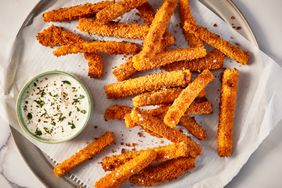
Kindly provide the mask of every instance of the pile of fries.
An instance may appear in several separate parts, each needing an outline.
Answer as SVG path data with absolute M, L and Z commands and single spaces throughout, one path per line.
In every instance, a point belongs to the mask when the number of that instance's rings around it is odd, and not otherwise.
M 214 76 L 211 70 L 223 69 L 224 59 L 228 57 L 244 65 L 248 63 L 249 53 L 223 39 L 202 26 L 197 24 L 191 13 L 188 0 L 164 0 L 156 12 L 146 0 L 121 0 L 116 2 L 107 1 L 58 9 L 44 13 L 43 18 L 45 22 L 57 22 L 78 20 L 78 30 L 96 35 L 130 39 L 143 39 L 142 49 L 136 44 L 127 42 L 103 41 L 95 41 L 87 40 L 76 34 L 59 27 L 53 25 L 38 34 L 37 39 L 43 45 L 49 47 L 59 47 L 53 52 L 56 57 L 73 53 L 83 53 L 89 67 L 88 75 L 93 78 L 102 78 L 103 64 L 99 53 L 116 54 L 130 54 L 134 55 L 112 72 L 119 82 L 105 85 L 104 89 L 109 99 L 117 99 L 136 95 L 132 100 L 133 107 L 118 105 L 112 105 L 105 112 L 105 121 L 119 119 L 124 121 L 127 128 L 140 126 L 147 132 L 153 136 L 168 139 L 172 144 L 140 151 L 133 151 L 118 155 L 105 157 L 102 162 L 102 166 L 105 171 L 112 171 L 95 183 L 96 188 L 108 187 L 118 187 L 127 180 L 132 183 L 139 186 L 151 186 L 164 183 L 177 178 L 195 167 L 196 160 L 202 153 L 200 146 L 188 136 L 176 129 L 177 125 L 184 127 L 197 139 L 204 140 L 208 134 L 191 115 L 198 114 L 212 114 L 212 105 L 207 99 L 205 89 L 209 83 L 213 82 Z M 222 73 L 222 84 L 217 141 L 219 157 L 227 157 L 232 155 L 232 138 L 239 73 L 237 69 L 232 70 L 227 68 Z M 77 165 L 92 157 L 114 142 L 114 134 L 108 131 L 101 137 L 88 145 L 70 158 L 54 167 L 54 173 L 59 176 L 63 176 Z M 174 37 L 167 29 L 170 19 L 178 5 L 179 6 L 181 25 L 185 38 L 189 44 L 189 48 L 177 49 L 168 49 L 175 41 Z M 123 23 L 114 20 L 133 9 L 137 9 L 145 24 Z M 153 69 L 161 69 L 165 71 L 157 73 L 129 79 L 137 72 L 150 70 Z M 212 51 L 206 52 L 205 43 L 212 47 Z M 145 106 L 157 106 L 152 109 L 140 109 Z M 199 74 L 192 81 L 192 74 Z

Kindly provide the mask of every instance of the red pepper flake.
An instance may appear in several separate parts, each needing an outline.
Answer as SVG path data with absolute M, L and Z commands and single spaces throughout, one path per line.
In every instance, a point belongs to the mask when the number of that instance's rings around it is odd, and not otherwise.
M 218 26 L 215 22 L 215 24 L 213 24 L 213 27 L 217 27 Z
M 121 152 L 123 154 L 127 152 L 127 149 L 123 148 L 122 147 Z
M 139 132 L 137 133 L 139 137 L 145 137 L 143 132 Z
M 234 20 L 236 19 L 235 16 L 231 16 L 231 19 Z
M 119 143 L 122 145 L 124 145 L 124 142 Z
M 239 26 L 235 29 L 237 30 L 241 30 L 241 26 Z

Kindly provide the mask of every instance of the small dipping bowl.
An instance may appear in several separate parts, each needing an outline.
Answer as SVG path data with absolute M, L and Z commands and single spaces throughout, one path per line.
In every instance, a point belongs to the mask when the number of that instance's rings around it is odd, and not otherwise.
M 75 76 L 66 72 L 60 71 L 49 71 L 38 75 L 25 84 L 21 90 L 17 99 L 16 108 L 17 116 L 19 124 L 25 133 L 34 139 L 41 142 L 50 144 L 59 143 L 70 140 L 79 135 L 86 126 L 89 120 L 92 108 L 92 101 L 89 92 L 82 82 Z

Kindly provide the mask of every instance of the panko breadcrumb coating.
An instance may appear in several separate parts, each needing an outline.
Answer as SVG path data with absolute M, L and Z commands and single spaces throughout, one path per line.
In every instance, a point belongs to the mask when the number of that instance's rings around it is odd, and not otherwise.
M 131 56 L 130 58 L 128 58 L 126 62 L 120 65 L 113 71 L 113 75 L 115 76 L 118 81 L 123 81 L 127 79 L 132 75 L 137 72 L 138 72 L 134 67 L 133 65 L 132 58 Z
M 146 167 L 151 164 L 151 162 L 155 159 L 157 155 L 155 151 L 150 150 L 146 150 L 148 151 L 141 151 L 139 155 L 120 166 L 110 173 L 106 175 L 95 183 L 95 188 L 116 188 L 120 186 L 133 175 L 139 172 Z
M 101 78 L 103 74 L 103 64 L 102 59 L 98 54 L 94 53 L 84 53 L 84 58 L 87 60 L 88 64 L 88 76 L 92 78 Z
M 48 11 L 43 14 L 43 20 L 46 22 L 54 22 L 58 21 L 59 22 L 64 21 L 68 21 L 75 20 L 80 18 L 93 16 L 99 11 L 112 4 L 114 3 L 110 1 L 104 1 L 100 2 L 99 2 L 92 4 L 76 5 L 76 6 L 61 8 L 54 10 Z
M 204 140 L 206 138 L 207 134 L 205 130 L 198 124 L 194 117 L 191 117 L 185 116 L 181 118 L 179 124 L 183 127 L 184 127 L 194 136 L 198 139 L 200 140 Z
M 191 74 L 189 70 L 184 70 L 186 71 L 180 71 L 166 72 L 154 74 L 127 80 L 124 81 L 111 84 L 105 85 L 104 89 L 109 99 L 110 98 L 120 98 L 129 96 L 146 92 L 151 91 L 159 90 L 159 89 L 167 87 L 167 88 L 171 87 L 184 86 L 191 80 Z
M 95 41 L 93 42 L 83 42 L 67 45 L 62 46 L 56 49 L 53 53 L 56 56 L 61 56 L 76 53 L 85 53 L 102 52 L 110 54 L 136 54 L 138 50 L 138 48 L 137 44 L 133 43 L 125 42 L 105 41 Z
M 223 67 L 225 56 L 223 53 L 216 49 L 211 50 L 213 51 L 208 52 L 208 54 L 204 57 L 197 59 L 196 59 L 189 61 L 182 61 L 169 64 L 162 67 L 162 69 L 166 70 L 167 71 L 172 71 L 179 70 L 188 69 L 191 71 L 197 71 L 197 72 L 205 70 L 205 69 L 214 70 L 223 68 Z
M 108 6 L 103 9 L 96 14 L 96 19 L 99 21 L 104 22 L 108 22 L 113 20 L 114 19 L 119 17 L 133 9 L 141 5 L 146 2 L 148 1 L 146 0 L 122 0 L 115 2 L 115 3 Z
M 199 94 L 214 78 L 213 74 L 208 70 L 204 70 L 202 73 L 197 76 L 195 80 L 188 85 L 180 94 L 177 99 L 175 99 L 173 103 L 169 108 L 164 118 L 164 123 L 170 127 L 173 127 L 177 125 L 179 121 L 191 104 Z
M 249 54 L 248 52 L 243 50 L 227 41 L 222 38 L 218 35 L 215 34 L 211 32 L 206 28 L 202 26 L 192 24 L 188 22 L 186 22 L 184 26 L 184 29 L 188 32 L 192 33 L 193 34 L 197 37 L 206 42 L 210 45 L 219 50 L 227 56 L 231 58 L 244 65 L 248 63 L 249 58 Z
M 171 181 L 177 178 L 186 173 L 190 170 L 195 167 L 196 160 L 195 158 L 187 157 L 183 157 L 181 158 L 173 159 L 154 166 L 150 166 L 144 169 L 140 172 L 134 175 L 129 178 L 130 183 L 133 183 L 134 185 L 141 186 L 147 186 L 145 187 L 157 185 Z
M 152 150 L 156 152 L 157 154 L 157 158 L 153 161 L 161 162 L 169 160 L 176 158 L 183 157 L 187 155 L 188 150 L 187 145 L 183 142 L 179 142 L 181 143 L 174 143 L 169 145 L 163 146 L 147 149 L 145 150 Z M 140 152 L 145 151 L 143 150 L 139 151 L 132 151 L 125 153 L 117 155 L 109 156 L 104 157 L 102 161 L 102 166 L 105 171 L 111 171 L 122 165 L 128 161 L 134 158 L 140 154 Z
M 110 145 L 114 142 L 114 133 L 110 132 L 106 132 L 106 133 L 96 140 L 93 141 L 85 147 L 78 152 L 76 153 L 68 159 L 59 164 L 54 167 L 53 172 L 58 176 L 62 176 L 80 164 L 90 159 L 95 155 L 99 153 L 106 147 Z
M 238 87 L 239 71 L 235 69 L 234 70 L 228 69 L 227 69 L 223 72 L 222 79 L 221 94 L 220 101 L 219 122 L 217 135 L 218 155 L 222 157 L 227 157 L 232 155 L 233 144 L 232 139 L 233 130 L 234 124 L 234 119 L 236 107 L 236 102 Z
M 104 118 L 107 122 L 109 120 L 118 119 L 123 120 L 125 115 L 131 112 L 132 108 L 128 106 L 122 105 L 113 105 L 109 107 L 108 107 L 105 112 L 104 114 Z

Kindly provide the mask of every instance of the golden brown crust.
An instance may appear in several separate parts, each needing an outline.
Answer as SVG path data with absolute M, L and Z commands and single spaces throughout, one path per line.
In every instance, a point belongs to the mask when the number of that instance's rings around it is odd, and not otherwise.
M 88 160 L 94 156 L 95 155 L 99 153 L 106 147 L 110 145 L 114 142 L 114 134 L 111 132 L 106 132 L 106 133 L 96 140 L 95 140 L 86 146 L 78 152 L 73 155 L 68 159 L 59 164 L 54 167 L 53 172 L 58 176 L 62 176 L 74 168 L 78 165 Z
M 218 153 L 219 156 L 224 157 L 231 156 L 232 154 L 232 150 L 233 146 L 232 141 L 232 135 L 234 124 L 234 119 L 236 106 L 236 102 L 238 87 L 238 82 L 239 74 L 238 70 L 235 70 L 227 69 L 223 72 L 222 81 L 222 87 L 220 100 L 220 104 L 219 121 L 217 137 Z
M 179 0 L 179 7 L 180 17 L 182 28 L 183 28 L 184 24 L 186 21 L 192 23 L 196 23 L 191 13 L 190 9 L 190 5 L 189 0 Z M 188 41 L 189 47 L 193 48 L 198 47 L 204 47 L 204 43 L 198 38 L 194 35 L 188 32 L 183 29 L 183 31 L 185 38 Z
M 144 111 L 137 108 L 134 108 L 131 112 L 131 117 L 133 121 L 134 121 L 143 128 L 147 129 L 175 143 L 183 142 L 186 143 L 189 150 L 188 155 L 194 157 L 195 157 L 201 154 L 201 149 L 198 144 L 193 141 L 190 137 L 186 136 L 178 130 L 169 127 L 164 124 L 161 119 L 152 116 Z
M 188 22 L 186 22 L 184 28 L 187 32 L 189 32 L 193 34 L 197 37 L 206 42 L 210 45 L 219 50 L 227 56 L 233 59 L 242 64 L 247 64 L 249 59 L 249 53 L 230 43 L 219 36 L 211 32 L 206 28 L 202 26 L 192 24 Z
M 103 74 L 103 62 L 101 57 L 95 53 L 84 53 L 84 57 L 87 61 L 88 63 L 88 76 L 92 78 L 101 78 Z
M 194 136 L 200 140 L 204 140 L 206 138 L 207 134 L 205 130 L 197 123 L 194 117 L 190 117 L 186 116 L 187 117 L 182 117 L 180 120 L 179 125 L 183 126 L 184 127 Z
M 206 69 L 213 70 L 220 69 L 223 67 L 225 55 L 223 53 L 216 49 L 214 49 L 210 52 L 204 57 L 197 59 L 196 59 L 189 61 L 182 61 L 169 64 L 162 67 L 163 70 L 170 71 L 181 70 L 188 69 L 191 71 L 198 71 L 196 72 L 202 71 Z
M 181 143 L 170 144 L 170 145 L 152 148 L 146 150 L 152 150 L 156 152 L 157 154 L 157 158 L 153 161 L 161 162 L 169 160 L 176 158 L 183 157 L 187 155 L 188 150 L 187 145 L 183 142 L 179 142 Z M 128 161 L 134 158 L 140 154 L 140 152 L 145 151 L 143 150 L 139 151 L 132 151 L 118 155 L 108 156 L 104 157 L 101 164 L 102 164 L 102 168 L 106 171 L 111 171 L 122 165 Z
M 100 2 L 92 4 L 87 4 L 74 6 L 70 7 L 62 8 L 54 10 L 48 11 L 43 14 L 43 18 L 45 22 L 60 21 L 69 21 L 74 20 L 85 17 L 89 17 L 95 15 L 97 12 L 110 5 L 114 3 L 113 2 L 107 1 L 103 2 Z
M 177 5 L 177 0 L 164 0 L 163 4 L 161 6 L 156 13 L 151 25 L 150 24 L 150 29 L 147 35 L 144 40 L 143 47 L 143 48 L 140 55 L 143 57 L 151 57 L 155 55 L 155 54 L 159 52 L 159 48 L 156 48 L 156 45 L 160 43 L 163 36 L 165 32 L 171 16 L 173 13 Z M 133 57 L 133 62 L 135 62 L 134 58 Z
M 146 167 L 155 159 L 157 155 L 155 151 L 147 150 L 149 151 L 144 151 L 140 152 L 140 154 L 131 160 L 120 166 L 116 169 L 110 173 L 106 175 L 98 181 L 95 184 L 95 188 L 116 188 L 118 187 L 127 180 L 133 175 L 139 172 Z
M 118 119 L 123 120 L 125 115 L 130 113 L 132 109 L 131 107 L 122 105 L 113 105 L 109 107 L 105 110 L 104 117 L 105 121 L 116 119 Z
M 177 88 L 161 89 L 161 90 L 144 93 L 136 96 L 132 99 L 133 105 L 133 106 L 137 107 L 155 105 L 169 104 L 171 103 L 177 98 L 183 89 L 184 88 L 179 87 Z M 205 97 L 205 90 L 201 91 L 198 97 L 199 98 Z
M 40 44 L 44 45 L 42 46 L 51 47 L 60 46 L 64 45 L 71 44 L 84 41 L 84 39 L 78 35 L 70 31 L 66 30 L 61 27 L 55 26 L 56 25 L 52 25 L 39 33 L 38 33 L 36 37 Z
M 191 103 L 191 104 L 185 112 L 185 115 L 202 114 L 209 114 L 213 112 L 212 105 L 212 103 L 208 101 L 204 100 L 205 101 L 197 101 L 197 102 L 195 101 Z
M 184 158 L 173 159 L 169 161 L 167 161 L 155 166 L 150 166 L 144 169 L 140 172 L 130 177 L 129 180 L 132 183 L 138 186 L 152 186 L 157 185 L 171 181 L 186 173 L 191 169 L 195 167 L 196 159 L 194 158 L 186 157 L 182 157 Z
M 96 14 L 96 19 L 99 21 L 104 22 L 108 22 L 113 20 L 114 19 L 119 17 L 133 9 L 141 5 L 147 1 L 145 0 L 120 0 L 122 1 L 115 2 L 115 3 L 108 6 L 103 9 Z
M 191 74 L 189 70 L 184 70 L 186 71 L 162 72 L 164 73 L 153 74 L 145 76 L 127 80 L 113 84 L 105 85 L 104 89 L 109 99 L 110 98 L 120 98 L 129 96 L 146 92 L 158 90 L 165 87 L 169 88 L 170 87 L 184 86 L 189 82 L 191 78 Z
M 189 48 L 185 49 L 177 49 L 164 51 L 159 53 L 154 56 L 154 58 L 145 58 L 147 57 L 141 55 L 140 53 L 132 57 L 134 58 L 132 59 L 134 68 L 139 71 L 148 70 L 160 67 L 174 62 L 186 60 L 187 61 L 193 60 L 199 58 L 201 58 L 207 55 L 206 49 L 204 48 Z
M 61 56 L 74 53 L 85 53 L 102 52 L 110 54 L 136 54 L 138 50 L 138 48 L 137 44 L 133 43 L 125 42 L 105 41 L 103 42 L 99 41 L 95 41 L 93 42 L 83 42 L 72 44 L 62 46 L 56 49 L 53 53 L 56 56 Z
M 132 59 L 133 58 L 128 58 L 126 62 L 120 65 L 113 71 L 113 75 L 115 76 L 118 81 L 123 81 L 127 79 L 132 75 L 138 71 L 134 68 L 133 64 Z
M 212 81 L 214 77 L 212 73 L 208 70 L 204 70 L 201 74 L 198 75 L 196 79 L 185 88 L 180 94 L 177 99 L 175 99 L 172 105 L 167 112 L 164 118 L 164 123 L 170 127 L 173 127 L 177 125 L 180 119 L 185 113 L 185 112 L 189 107 L 191 104 L 203 89 Z

